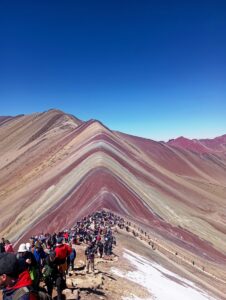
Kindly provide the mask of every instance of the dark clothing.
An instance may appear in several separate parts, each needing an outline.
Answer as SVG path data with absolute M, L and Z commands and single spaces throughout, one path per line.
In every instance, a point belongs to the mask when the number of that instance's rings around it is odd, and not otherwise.
M 33 267 L 37 267 L 37 263 L 35 257 L 32 252 L 28 251 L 27 251 L 24 256 L 20 256 L 18 253 L 17 256 L 19 263 L 19 268 L 20 272 L 24 272 L 23 271 L 28 269 L 29 270 Z M 31 261 L 31 264 L 27 264 L 26 261 L 28 259 L 32 260 Z
M 49 255 L 45 260 L 43 276 L 44 278 L 49 277 L 53 278 L 54 280 L 60 273 L 58 269 L 58 265 L 59 265 L 56 260 L 52 261 L 51 262 Z
M 5 251 L 5 247 L 4 243 L 1 242 L 0 245 L 0 253 L 4 253 Z
M 45 261 L 45 263 L 43 275 L 45 283 L 47 287 L 48 293 L 51 297 L 52 295 L 52 291 L 54 286 L 56 286 L 57 290 L 57 299 L 60 300 L 62 299 L 62 290 L 66 288 L 66 283 L 62 273 L 61 274 L 58 268 L 58 264 L 56 260 L 53 261 L 52 262 L 48 256 Z
M 19 266 L 18 259 L 17 261 L 16 255 L 15 255 L 11 253 L 0 253 L 0 275 L 5 274 L 10 276 L 13 278 L 17 278 L 17 277 L 20 272 L 18 272 Z
M 38 249 L 35 249 L 34 252 L 34 256 L 39 267 L 43 266 L 42 265 L 42 260 L 46 257 L 46 253 L 44 251 L 42 247 Z
M 75 260 L 76 256 L 76 251 L 73 247 L 72 249 L 72 252 L 70 254 L 70 261 Z
M 65 280 L 61 277 L 60 276 L 56 278 L 55 282 L 54 282 L 49 278 L 45 279 L 45 283 L 47 287 L 47 291 L 50 296 L 52 297 L 52 295 L 53 287 L 56 286 L 57 292 L 57 299 L 59 300 L 63 299 L 62 292 L 63 289 L 66 288 L 65 284 Z
M 98 247 L 100 256 L 102 259 L 103 253 L 104 246 L 102 242 L 98 242 Z
M 68 271 L 69 269 L 74 270 L 74 263 L 76 256 L 76 251 L 73 247 L 72 249 L 72 252 L 70 254 L 67 259 L 67 267 Z
M 96 246 L 92 245 L 90 245 L 86 248 L 85 253 L 86 257 L 87 255 L 87 259 L 94 259 L 94 258 L 96 251 Z
M 22 271 L 28 270 L 30 274 L 30 276 L 32 280 L 32 284 L 34 289 L 37 290 L 39 285 L 41 274 L 41 272 L 38 266 L 35 258 L 32 252 L 28 251 L 27 251 L 23 257 L 22 255 L 22 257 L 18 255 L 19 268 L 19 272 L 24 272 Z M 28 259 L 32 260 L 31 261 L 31 264 L 29 264 L 25 261 Z
M 90 266 L 93 273 L 94 271 L 94 261 L 96 250 L 97 250 L 95 245 L 93 244 L 92 244 L 88 246 L 85 251 L 85 254 L 87 258 L 86 265 L 86 272 L 89 273 L 89 268 Z

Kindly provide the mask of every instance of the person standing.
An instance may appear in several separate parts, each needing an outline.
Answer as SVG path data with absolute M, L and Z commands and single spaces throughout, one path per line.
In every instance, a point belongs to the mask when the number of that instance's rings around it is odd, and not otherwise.
M 76 252 L 75 248 L 72 247 L 72 243 L 70 241 L 69 245 L 71 248 L 71 252 L 69 256 L 67 258 L 67 274 L 69 270 L 72 271 L 74 270 L 74 263 L 76 256 Z
M 48 294 L 52 297 L 52 295 L 53 287 L 56 286 L 57 292 L 57 300 L 63 300 L 62 291 L 65 287 L 66 289 L 66 284 L 62 274 L 59 270 L 59 266 L 56 259 L 56 253 L 52 250 L 49 255 L 46 257 L 44 266 L 43 271 L 43 275 L 44 281 L 47 287 Z
M 94 266 L 94 262 L 96 250 L 96 246 L 95 243 L 89 242 L 88 246 L 85 251 L 86 259 L 86 272 L 88 275 L 89 271 L 90 266 L 91 268 L 91 270 L 94 274 L 95 269 Z
M 56 249 L 55 247 L 56 258 L 60 265 L 59 266 L 60 270 L 65 274 L 67 270 L 67 257 L 71 254 L 72 250 L 72 249 L 69 245 L 65 244 L 63 244 L 63 238 L 58 238 L 57 240 Z
M 34 289 L 37 290 L 39 286 L 40 276 L 40 271 L 34 255 L 31 251 L 28 251 L 28 250 L 25 243 L 21 244 L 20 244 L 17 255 L 17 257 L 21 271 L 28 270 L 30 274 L 31 280 L 32 280 Z

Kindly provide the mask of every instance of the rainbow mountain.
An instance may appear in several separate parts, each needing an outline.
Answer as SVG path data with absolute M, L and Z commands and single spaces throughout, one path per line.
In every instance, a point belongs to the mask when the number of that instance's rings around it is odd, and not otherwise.
M 52 109 L 45 112 L 26 115 L 0 117 L 0 202 L 1 206 L 0 221 L 0 234 L 15 242 L 41 232 L 52 232 L 72 227 L 77 220 L 94 211 L 105 208 L 134 222 L 146 230 L 151 232 L 175 249 L 181 249 L 190 255 L 212 264 L 220 273 L 224 274 L 226 259 L 226 135 L 210 140 L 189 140 L 183 137 L 167 142 L 159 142 L 130 135 L 112 130 L 97 120 L 84 121 L 58 110 Z

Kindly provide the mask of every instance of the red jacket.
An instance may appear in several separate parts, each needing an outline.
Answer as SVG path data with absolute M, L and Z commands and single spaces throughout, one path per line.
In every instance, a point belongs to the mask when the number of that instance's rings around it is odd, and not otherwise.
M 38 300 L 38 296 L 37 294 L 30 291 L 29 288 L 31 288 L 32 282 L 30 275 L 28 270 L 26 270 L 20 274 L 17 281 L 16 282 L 12 287 L 7 287 L 7 288 L 3 290 L 3 299 L 6 300 L 13 300 L 17 291 L 21 288 L 27 287 L 28 288 L 28 292 L 24 291 L 26 292 L 22 293 L 18 299 L 19 300 Z
M 13 289 L 16 289 L 27 286 L 31 286 L 32 284 L 32 282 L 29 271 L 27 270 L 23 271 L 23 272 L 19 274 L 18 280 L 14 286 L 13 285 Z
M 57 258 L 61 260 L 64 260 L 69 256 L 72 251 L 71 247 L 69 245 L 65 244 L 61 244 L 57 246 L 55 250 L 56 255 L 56 259 Z
M 66 231 L 63 235 L 65 239 L 68 239 L 69 235 L 68 231 L 67 233 Z

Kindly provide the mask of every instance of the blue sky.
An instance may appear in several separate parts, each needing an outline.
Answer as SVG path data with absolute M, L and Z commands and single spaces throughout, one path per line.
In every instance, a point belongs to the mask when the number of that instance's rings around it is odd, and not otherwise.
M 54 107 L 75 115 L 82 120 L 97 119 L 113 129 L 157 140 L 165 140 L 183 135 L 190 138 L 213 137 L 226 133 L 226 0 L 184 1 L 155 0 L 99 1 L 61 1 L 57 0 L 23 1 L 2 0 L 0 4 L 0 115 L 28 114 L 34 112 L 41 112 Z

